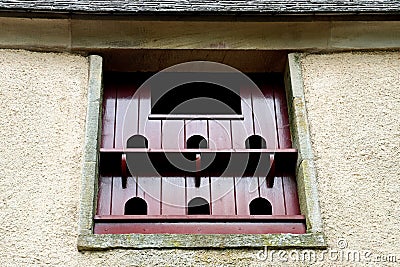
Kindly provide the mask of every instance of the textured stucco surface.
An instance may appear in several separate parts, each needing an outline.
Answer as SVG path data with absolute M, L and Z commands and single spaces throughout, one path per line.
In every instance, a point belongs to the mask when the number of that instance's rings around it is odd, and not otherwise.
M 60 264 L 65 265 L 72 260 L 71 254 L 75 253 L 78 212 L 78 205 L 82 156 L 83 132 L 86 109 L 87 59 L 83 57 L 49 53 L 32 53 L 21 51 L 10 51 L 0 50 L 0 104 L 1 108 L 0 125 L 0 167 L 0 234 L 1 238 L 0 249 L 0 266 L 18 266 L 27 264 L 50 265 Z
M 399 197 L 400 187 L 400 119 L 400 52 L 385 53 L 352 53 L 321 55 L 307 55 L 302 61 L 306 102 L 313 149 L 318 177 L 318 186 L 322 216 L 329 245 L 334 246 L 338 238 L 346 238 L 349 249 L 368 250 L 379 255 L 395 254 L 400 263 L 400 201 Z
M 258 261 L 255 256 L 261 250 L 119 250 L 79 253 L 76 248 L 80 194 L 80 182 L 82 169 L 88 64 L 86 58 L 73 55 L 0 50 L 0 104 L 1 108 L 0 125 L 0 237 L 0 266 L 46 265 L 51 266 L 187 266 L 195 265 L 208 266 L 252 266 L 269 265 L 269 261 Z M 381 53 L 353 53 L 303 56 L 302 61 L 306 103 L 311 127 L 312 143 L 318 177 L 318 188 L 323 222 L 330 249 L 337 249 L 337 238 L 346 238 L 349 250 L 370 251 L 375 255 L 396 255 L 400 262 L 399 238 L 400 212 L 399 188 L 400 134 L 398 114 L 400 114 L 400 52 Z M 316 264 L 322 266 L 338 266 L 340 261 L 330 261 Z

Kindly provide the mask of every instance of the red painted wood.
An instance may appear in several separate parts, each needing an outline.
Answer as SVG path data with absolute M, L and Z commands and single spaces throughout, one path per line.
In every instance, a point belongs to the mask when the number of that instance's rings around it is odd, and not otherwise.
M 162 144 L 161 144 L 163 149 L 184 149 L 185 147 L 184 132 L 184 121 L 182 120 L 166 120 L 162 121 Z
M 138 134 L 138 118 L 139 98 L 138 94 L 131 95 L 127 92 L 121 92 L 121 94 L 126 94 L 126 99 L 118 99 L 117 102 L 116 127 L 116 138 L 121 139 L 116 142 L 117 147 L 121 146 L 127 148 L 127 140 L 132 136 Z M 131 88 L 123 88 L 124 90 L 128 90 Z M 119 132 L 119 129 L 122 129 L 122 133 Z M 131 98 L 128 100 L 129 96 Z
M 284 86 L 281 82 L 277 81 L 274 88 L 275 104 L 277 112 L 277 124 L 279 144 L 279 148 L 285 148 L 292 147 L 289 121 L 288 110 Z M 296 183 L 295 179 L 293 175 L 283 175 L 281 179 L 282 179 L 282 183 L 284 195 L 285 210 L 287 215 L 300 214 L 300 210 Z M 282 173 L 286 173 L 288 172 L 283 170 Z
M 288 126 L 289 127 L 278 128 L 279 144 L 279 145 L 281 148 L 285 148 L 292 147 L 292 143 L 290 133 L 290 127 Z
M 151 95 L 150 88 L 146 87 L 142 87 L 140 90 L 139 118 L 139 122 L 138 129 L 139 133 L 147 138 L 149 143 L 149 148 L 154 149 L 161 149 L 161 120 L 149 120 L 148 116 L 151 112 Z
M 191 216 L 183 215 L 156 215 L 152 216 L 146 215 L 123 215 L 125 216 L 117 215 L 96 215 L 93 219 L 97 222 L 112 222 L 110 221 L 118 222 L 139 221 L 162 222 L 174 222 L 183 220 L 189 222 L 207 221 L 209 222 L 213 221 L 228 222 L 234 221 L 247 222 L 255 221 L 276 222 L 298 222 L 305 221 L 305 215 L 243 215 L 239 216 L 223 215 L 189 215 Z
M 263 89 L 263 92 L 257 90 L 253 90 L 252 94 L 253 116 L 255 134 L 261 136 L 266 140 L 267 148 L 278 148 L 278 142 L 276 128 L 275 108 L 272 89 L 270 86 L 264 85 L 259 89 Z
M 227 149 L 231 149 L 232 147 L 231 132 L 231 122 L 226 120 L 210 120 L 208 121 L 209 129 L 209 148 L 215 150 Z
M 138 177 L 137 180 L 137 196 L 140 197 L 146 201 L 148 208 L 148 215 L 161 215 L 161 178 L 159 177 Z
M 135 96 L 130 106 L 129 103 L 140 81 L 128 74 L 116 83 L 106 83 L 103 106 L 103 127 L 101 151 L 101 176 L 99 182 L 99 196 L 97 213 L 101 215 L 123 215 L 125 202 L 135 196 L 143 198 L 148 205 L 148 216 L 134 216 L 137 220 L 125 223 L 117 220 L 96 220 L 95 232 L 125 231 L 136 233 L 260 233 L 290 232 L 305 233 L 304 216 L 298 221 L 279 220 L 260 221 L 260 216 L 251 216 L 251 221 L 238 221 L 232 222 L 230 218 L 245 220 L 243 216 L 249 215 L 249 203 L 255 198 L 260 196 L 269 200 L 273 207 L 273 215 L 300 214 L 293 166 L 297 158 L 297 150 L 281 148 L 291 148 L 290 134 L 285 94 L 282 82 L 271 76 L 255 76 L 262 93 L 246 88 L 241 89 L 243 115 L 226 118 L 208 116 L 198 117 L 193 120 L 189 117 L 169 117 L 162 121 L 158 118 L 149 119 L 151 108 L 151 97 L 149 89 L 145 89 Z M 273 188 L 267 188 L 264 177 L 207 177 L 224 165 L 219 164 L 233 155 L 252 155 L 258 153 L 274 153 L 277 164 Z M 155 177 L 154 173 L 136 178 L 129 177 L 127 189 L 123 189 L 120 175 L 121 157 L 124 152 L 141 154 L 152 157 L 152 162 L 161 166 L 163 177 Z M 215 153 L 217 162 L 207 169 L 202 175 L 200 188 L 195 188 L 194 174 L 185 178 L 186 173 L 172 167 L 164 153 L 181 153 L 184 149 L 186 157 L 201 153 L 201 157 Z M 196 196 L 205 198 L 210 204 L 212 220 L 194 215 L 187 216 L 187 203 Z M 252 154 L 245 149 L 245 140 L 254 133 L 266 138 L 268 149 L 252 150 Z M 149 149 L 124 149 L 128 137 L 138 133 L 143 135 L 149 140 Z M 210 149 L 185 149 L 187 139 L 193 135 L 203 135 L 208 141 Z M 273 114 L 267 117 L 265 110 L 270 110 Z M 203 220 L 200 224 L 192 219 Z M 130 107 L 125 118 L 126 109 Z M 128 219 L 132 216 L 121 216 Z M 253 224 L 254 219 L 259 225 Z
M 296 183 L 294 176 L 290 175 L 285 175 L 282 177 L 283 183 L 284 195 L 285 199 L 286 213 L 288 215 L 295 215 L 300 214 L 300 210 L 298 197 Z
M 241 101 L 242 113 L 245 119 L 241 120 L 231 120 L 232 126 L 232 143 L 234 149 L 242 149 L 246 148 L 245 145 L 245 140 L 250 136 L 254 134 L 254 127 L 253 122 L 252 107 L 251 92 L 250 88 L 242 88 L 240 92 L 241 96 Z
M 122 178 L 120 177 L 114 177 L 113 180 L 112 197 L 111 214 L 114 215 L 124 215 L 124 213 L 125 203 L 130 199 L 134 197 L 136 197 L 136 191 L 137 193 L 136 186 L 137 188 L 136 182 L 136 178 L 132 177 L 128 177 L 127 180 L 127 185 L 126 189 L 122 188 Z
M 115 148 L 121 148 L 126 147 L 126 142 L 129 137 L 137 132 L 138 108 L 138 99 L 136 95 L 134 95 L 136 88 L 129 84 L 128 81 L 122 81 L 118 86 L 117 91 L 117 95 L 115 127 Z M 130 102 L 133 101 L 133 103 Z
M 95 223 L 94 234 L 128 234 L 132 233 L 147 234 L 162 234 L 160 233 L 169 234 L 269 234 L 284 233 L 301 234 L 305 233 L 305 224 L 301 222 L 295 223 L 269 223 L 263 222 L 241 223 L 229 222 L 231 223 L 219 222 L 197 222 L 189 223 L 191 222 L 169 223 L 149 223 L 144 222 L 140 223 Z
M 206 200 L 210 204 L 210 179 L 209 177 L 199 177 L 200 179 L 200 186 L 198 187 L 195 186 L 195 177 L 186 177 L 186 201 L 187 205 L 193 198 L 200 197 Z M 211 209 L 211 205 L 210 205 L 210 209 Z
M 277 149 L 254 149 L 250 150 L 246 149 L 223 149 L 219 150 L 201 149 L 183 149 L 185 150 L 175 148 L 167 149 L 151 149 L 133 148 L 128 149 L 100 149 L 100 152 L 105 153 L 114 154 L 117 156 L 122 154 L 120 153 L 150 153 L 150 152 L 155 154 L 160 153 L 217 153 L 221 154 L 228 153 L 244 153 L 248 154 L 257 153 L 261 153 L 274 154 L 275 156 L 282 157 L 287 160 L 293 156 L 293 155 L 297 155 L 297 149 L 293 148 Z
M 283 85 L 277 82 L 274 87 L 274 94 L 276 110 L 276 123 L 278 132 L 279 140 L 279 148 L 288 148 L 292 147 L 289 121 L 287 103 L 284 89 Z
M 208 133 L 208 124 L 206 120 L 186 120 L 185 123 L 185 142 L 191 137 L 195 135 L 199 135 L 205 138 L 205 139 L 209 144 Z M 185 148 L 186 148 L 186 144 L 185 143 Z
M 236 207 L 234 187 L 234 177 L 211 177 L 211 215 L 232 215 L 236 214 Z
M 186 215 L 186 199 L 185 178 L 183 177 L 162 177 L 162 215 Z
M 275 177 L 274 185 L 272 189 L 267 187 L 267 182 L 265 177 L 259 177 L 260 195 L 260 197 L 262 197 L 268 200 L 272 205 L 272 209 L 273 215 L 285 215 L 286 213 L 284 200 L 283 193 L 282 181 L 281 177 Z
M 250 211 L 249 206 L 250 202 L 255 198 L 259 197 L 259 189 L 258 178 L 256 177 L 236 177 L 235 180 L 236 203 L 237 211 L 237 215 L 250 215 Z
M 111 206 L 112 188 L 113 180 L 112 176 L 107 176 L 105 177 L 100 177 L 99 180 L 98 201 L 97 210 L 97 214 L 102 215 L 110 215 L 111 213 Z
M 102 135 L 101 148 L 114 148 L 114 133 L 115 129 L 114 128 L 115 120 L 116 94 L 116 89 L 113 84 L 109 84 L 111 85 L 105 87 L 103 94 L 103 103 L 102 126 Z
M 129 171 L 128 168 L 127 163 L 126 154 L 122 154 L 121 157 L 121 174 L 123 186 L 123 188 L 126 188 L 126 183 Z
M 199 153 L 194 154 L 196 155 L 195 163 L 196 169 L 196 175 L 195 175 L 198 179 L 199 177 L 199 175 L 201 171 L 202 165 L 202 161 L 201 154 Z M 198 186 L 201 184 L 198 182 L 196 182 L 196 186 Z

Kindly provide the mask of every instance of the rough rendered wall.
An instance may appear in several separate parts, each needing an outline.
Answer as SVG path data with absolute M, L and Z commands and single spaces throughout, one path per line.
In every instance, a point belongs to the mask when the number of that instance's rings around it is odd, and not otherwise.
M 369 250 L 375 255 L 397 255 L 397 261 L 400 262 L 400 96 L 400 52 L 390 53 L 351 53 L 320 55 L 307 55 L 302 61 L 307 110 L 311 129 L 313 151 L 315 156 L 318 175 L 318 185 L 322 215 L 328 242 L 332 246 L 336 246 L 337 238 L 346 238 L 349 249 L 362 251 Z
M 0 105 L 1 109 L 0 124 L 0 237 L 0 266 L 20 266 L 28 264 L 46 265 L 66 264 L 74 258 L 77 227 L 82 149 L 86 108 L 86 95 L 85 88 L 87 84 L 88 66 L 87 58 L 60 54 L 0 50 Z
M 60 54 L 0 50 L 0 167 L 0 266 L 46 265 L 51 266 L 151 266 L 190 266 L 195 264 L 213 266 L 259 266 L 268 262 L 259 262 L 255 256 L 260 250 L 122 250 L 79 253 L 76 248 L 82 154 L 86 105 L 87 61 L 84 57 Z M 307 103 L 314 151 L 316 158 L 322 214 L 330 249 L 337 249 L 337 238 L 346 238 L 350 250 L 370 250 L 377 255 L 397 254 L 400 262 L 399 239 L 400 212 L 399 207 L 399 143 L 400 135 L 399 122 L 400 106 L 399 101 L 400 53 L 376 53 L 348 54 L 310 55 L 302 59 Z M 333 260 L 318 264 L 335 266 L 341 263 Z

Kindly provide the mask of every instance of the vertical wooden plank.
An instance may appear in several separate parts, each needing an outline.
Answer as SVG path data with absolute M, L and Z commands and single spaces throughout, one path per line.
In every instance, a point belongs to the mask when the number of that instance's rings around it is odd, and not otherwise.
M 283 83 L 277 81 L 274 85 L 274 97 L 276 109 L 277 125 L 279 145 L 279 148 L 291 148 L 292 146 L 288 113 L 287 102 Z M 282 180 L 283 195 L 284 199 L 285 209 L 285 213 L 288 215 L 295 215 L 300 214 L 300 209 L 298 199 L 296 183 L 294 177 L 285 175 L 280 175 Z M 275 177 L 275 184 L 277 180 Z
M 237 215 L 250 215 L 250 211 L 249 206 L 250 202 L 255 198 L 259 197 L 258 178 L 259 177 L 236 177 L 235 180 L 236 195 L 236 199 Z
M 114 131 L 115 117 L 116 95 L 116 87 L 111 84 L 107 84 L 104 89 L 103 96 L 103 103 L 102 126 L 102 133 L 101 148 L 114 148 Z
M 252 109 L 251 96 L 251 92 L 250 88 L 241 88 L 240 92 L 241 98 L 242 115 L 244 116 L 244 120 L 232 120 L 232 139 L 233 149 L 242 149 L 246 148 L 245 146 L 245 142 L 248 137 L 254 134 L 253 120 Z
M 99 179 L 98 201 L 97 208 L 97 215 L 110 215 L 111 213 L 111 203 L 112 187 L 112 183 L 113 179 L 112 176 L 104 176 L 106 177 L 101 176 Z
M 122 112 L 123 107 L 121 107 L 126 105 L 126 101 L 124 100 L 120 101 L 119 99 L 117 105 L 121 102 L 120 106 L 121 109 L 121 115 L 124 117 L 121 120 L 123 124 L 122 125 L 122 131 L 121 142 L 124 148 L 125 147 L 127 146 L 127 142 L 130 137 L 134 135 L 139 134 L 138 127 L 139 113 L 138 108 L 139 110 L 139 96 L 138 94 L 134 94 L 130 100 L 127 107 L 126 108 L 124 115 L 122 115 L 123 111 Z M 118 107 L 116 111 L 119 111 Z
M 280 177 L 275 177 L 274 184 L 273 188 L 268 188 L 267 185 L 266 178 L 264 177 L 259 177 L 260 195 L 260 197 L 262 197 L 268 200 L 272 205 L 272 209 L 273 215 L 285 215 L 286 213 L 284 200 L 283 193 L 282 178 Z
M 262 92 L 258 90 L 252 90 L 252 96 L 253 112 L 254 116 L 253 118 L 254 122 L 255 134 L 261 136 L 266 140 L 267 148 L 278 148 L 277 128 L 275 114 L 275 107 L 273 93 L 273 87 L 269 84 L 263 84 L 260 88 Z
M 146 201 L 148 209 L 148 215 L 161 215 L 161 177 L 137 177 L 137 196 L 140 197 Z
M 185 147 L 184 134 L 184 121 L 182 120 L 163 120 L 162 123 L 162 144 L 161 144 L 163 149 L 184 149 Z
M 186 200 L 185 193 L 186 195 L 185 188 L 185 177 L 162 177 L 162 215 L 186 215 Z
M 216 150 L 227 149 L 231 149 L 232 147 L 231 132 L 231 124 L 229 120 L 210 120 L 208 121 L 209 127 L 209 148 L 212 149 Z
M 148 120 L 148 116 L 151 112 L 151 93 L 150 88 L 146 87 L 140 87 L 139 117 L 138 132 L 147 138 L 149 143 L 149 148 L 154 149 L 161 149 L 161 120 Z
M 186 146 L 187 140 L 191 137 L 195 135 L 199 135 L 203 137 L 204 137 L 207 142 L 207 144 L 209 144 L 208 131 L 208 125 L 207 120 L 186 120 L 185 123 L 185 148 Z
M 137 133 L 138 119 L 138 96 L 134 95 L 136 88 L 126 80 L 124 80 L 118 85 L 117 92 L 116 114 L 115 131 L 115 148 L 120 149 L 126 147 L 126 143 L 129 137 Z
M 276 82 L 274 86 L 274 97 L 276 109 L 277 127 L 279 143 L 279 148 L 291 148 L 292 146 L 289 121 L 287 104 L 286 97 L 283 84 Z
M 113 180 L 112 196 L 111 215 L 124 215 L 124 213 L 125 203 L 130 199 L 136 196 L 136 189 L 137 185 L 136 184 L 136 178 L 132 177 L 128 177 L 127 180 L 127 186 L 126 188 L 122 188 L 122 178 L 120 177 L 114 177 Z
M 300 214 L 300 210 L 298 198 L 297 189 L 295 178 L 294 176 L 290 175 L 283 175 L 282 179 L 283 181 L 283 185 L 285 201 L 286 213 L 288 215 L 296 215 Z
M 234 177 L 211 177 L 211 214 L 214 215 L 232 215 L 232 216 L 236 214 L 234 184 Z
M 121 145 L 126 148 L 127 144 L 127 140 L 132 136 L 138 134 L 138 122 L 139 110 L 138 112 L 139 104 L 139 95 L 135 93 L 131 97 L 129 101 L 127 99 L 128 97 L 117 100 L 117 112 L 118 112 L 117 116 L 116 127 L 121 127 L 122 131 L 121 142 L 122 143 L 116 142 L 116 144 Z M 127 92 L 126 95 L 130 95 Z M 116 131 L 117 133 L 117 128 Z
M 200 177 L 200 186 L 198 187 L 195 186 L 195 177 L 186 177 L 186 195 L 187 197 L 186 202 L 187 206 L 188 204 L 193 198 L 198 197 L 204 198 L 210 205 L 210 211 L 211 213 L 210 192 L 210 178 L 208 177 Z
M 279 142 L 280 148 L 291 148 L 292 146 L 292 144 L 290 134 L 290 128 L 288 125 L 287 127 L 279 128 L 278 129 Z

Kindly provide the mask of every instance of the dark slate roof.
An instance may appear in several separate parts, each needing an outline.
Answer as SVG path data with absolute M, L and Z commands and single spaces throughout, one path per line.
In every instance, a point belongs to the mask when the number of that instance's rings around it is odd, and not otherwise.
M 394 13 L 398 14 L 400 11 L 400 1 L 394 0 L 288 0 L 284 1 L 272 0 L 173 0 L 114 0 L 110 1 L 66 0 L 44 0 L 34 1 L 0 0 L 0 11 L 37 11 L 57 13 L 57 12 L 78 13 L 103 13 L 128 14 L 154 12 L 165 12 L 170 13 L 181 12 L 216 12 L 239 13 L 258 13 L 281 14 L 319 14 L 330 13 L 334 14 L 363 13 Z

